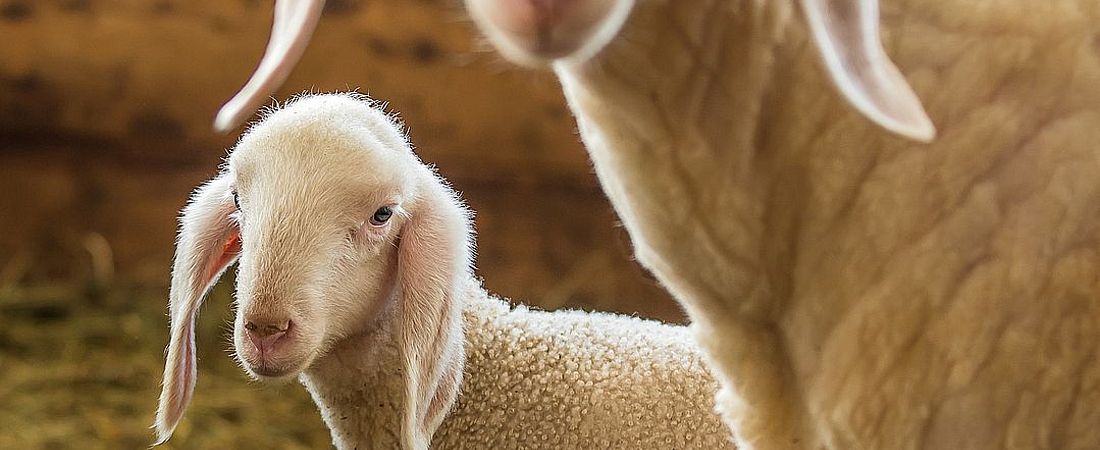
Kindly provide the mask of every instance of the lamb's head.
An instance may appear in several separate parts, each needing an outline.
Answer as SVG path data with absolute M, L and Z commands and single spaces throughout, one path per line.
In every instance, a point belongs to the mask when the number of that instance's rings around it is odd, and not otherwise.
M 261 379 L 294 377 L 333 341 L 359 331 L 384 311 L 395 287 L 397 233 L 407 216 L 408 200 L 417 197 L 415 177 L 418 162 L 388 119 L 364 103 L 341 96 L 306 98 L 274 113 L 242 138 L 226 164 L 227 199 L 234 205 L 229 218 L 238 228 L 240 250 L 236 297 L 237 313 L 234 323 L 234 346 L 242 366 L 252 375 Z M 333 103 L 348 103 L 350 107 L 333 107 Z
M 262 381 L 294 378 L 340 340 L 356 334 L 376 332 L 384 321 L 393 321 L 406 357 L 409 391 L 406 441 L 414 443 L 429 438 L 456 394 L 463 357 L 454 292 L 469 269 L 467 218 L 462 207 L 434 173 L 420 162 L 393 121 L 363 97 L 342 94 L 304 97 L 270 114 L 242 137 L 220 175 L 198 189 L 183 213 L 170 296 L 172 328 L 157 427 L 162 441 L 168 438 L 186 406 L 195 382 L 193 324 L 204 293 L 235 260 L 238 267 L 233 343 L 240 364 L 250 376 Z
M 483 33 L 503 55 L 515 62 L 527 65 L 581 66 L 603 51 L 610 51 L 625 29 L 635 27 L 634 35 L 652 33 L 647 24 L 631 22 L 632 13 L 639 8 L 656 8 L 659 15 L 673 21 L 680 16 L 673 8 L 686 9 L 694 16 L 702 14 L 721 20 L 730 14 L 751 9 L 740 0 L 728 0 L 724 11 L 720 2 L 690 2 L 671 0 L 465 0 L 470 15 Z M 883 50 L 879 36 L 878 0 L 800 0 L 804 19 L 813 37 L 824 65 L 841 94 L 859 111 L 884 128 L 915 140 L 928 141 L 934 137 L 935 129 L 914 92 Z M 274 25 L 267 52 L 252 78 L 219 112 L 214 128 L 226 131 L 244 121 L 287 76 L 300 57 L 319 18 L 324 0 L 277 0 Z M 760 26 L 745 33 L 771 32 L 770 27 Z M 640 63 L 636 70 L 662 70 L 646 67 L 652 61 Z M 631 52 L 638 52 L 627 42 L 621 47 Z M 662 49 L 647 49 L 640 54 Z

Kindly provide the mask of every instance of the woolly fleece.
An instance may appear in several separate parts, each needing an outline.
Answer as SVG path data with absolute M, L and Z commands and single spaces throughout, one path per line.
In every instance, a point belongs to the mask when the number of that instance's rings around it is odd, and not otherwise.
M 431 441 L 433 449 L 734 449 L 730 436 L 711 406 L 716 384 L 706 369 L 687 328 L 619 315 L 573 311 L 546 312 L 509 304 L 485 292 L 475 281 L 469 282 L 463 315 L 467 356 L 463 385 L 458 400 Z M 397 448 L 399 443 L 402 378 L 398 347 L 391 339 L 365 350 L 361 342 L 379 342 L 377 334 L 344 341 L 300 378 L 315 400 L 338 448 Z M 387 326 L 376 333 L 391 333 Z

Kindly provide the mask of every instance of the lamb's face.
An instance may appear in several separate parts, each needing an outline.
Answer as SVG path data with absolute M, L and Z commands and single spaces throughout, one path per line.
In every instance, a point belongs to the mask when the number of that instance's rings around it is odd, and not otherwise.
M 626 20 L 634 4 L 634 0 L 466 0 L 467 8 L 472 18 L 501 53 L 516 63 L 531 65 L 541 65 L 558 59 L 585 60 L 594 55 L 616 36 Z
M 322 96 L 308 98 L 275 113 L 244 137 L 229 161 L 242 244 L 237 283 L 234 346 L 241 365 L 251 375 L 260 379 L 287 379 L 304 370 L 335 341 L 366 330 L 393 300 L 396 261 L 396 240 L 406 215 L 403 209 L 413 193 L 408 177 L 411 152 L 388 118 L 347 97 Z M 333 113 L 331 108 L 315 108 L 325 102 L 345 102 L 353 114 Z M 349 123 L 363 123 L 361 128 L 348 127 Z M 327 127 L 325 123 L 341 123 L 340 127 Z

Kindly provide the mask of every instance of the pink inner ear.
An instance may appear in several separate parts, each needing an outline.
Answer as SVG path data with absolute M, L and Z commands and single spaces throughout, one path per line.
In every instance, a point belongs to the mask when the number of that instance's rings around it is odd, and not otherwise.
M 205 283 L 208 283 L 221 272 L 224 268 L 238 256 L 242 250 L 242 243 L 239 230 L 233 229 L 230 234 L 226 239 L 222 250 L 214 261 L 207 268 L 204 278 Z
M 182 417 L 184 407 L 190 402 L 195 384 L 196 367 L 195 366 L 195 347 L 193 323 L 194 318 L 189 318 L 185 323 L 185 329 L 184 334 L 187 338 L 183 347 L 183 353 L 178 371 L 178 377 L 181 381 L 177 387 L 177 391 L 174 404 L 172 404 L 170 410 L 172 415 L 171 419 L 174 423 Z

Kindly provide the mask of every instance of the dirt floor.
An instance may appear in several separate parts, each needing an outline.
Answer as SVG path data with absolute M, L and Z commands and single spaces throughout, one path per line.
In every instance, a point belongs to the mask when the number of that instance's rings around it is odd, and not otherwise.
M 162 352 L 167 339 L 165 292 L 159 289 L 117 287 L 106 290 L 83 286 L 36 288 L 7 288 L 0 295 L 0 449 L 142 449 L 152 444 L 151 425 L 156 404 L 163 365 Z M 223 283 L 209 299 L 197 332 L 199 359 L 199 381 L 191 408 L 166 449 L 284 448 L 289 449 L 326 448 L 330 445 L 329 435 L 306 392 L 298 385 L 268 386 L 250 382 L 228 356 L 227 324 L 230 319 L 228 283 Z

